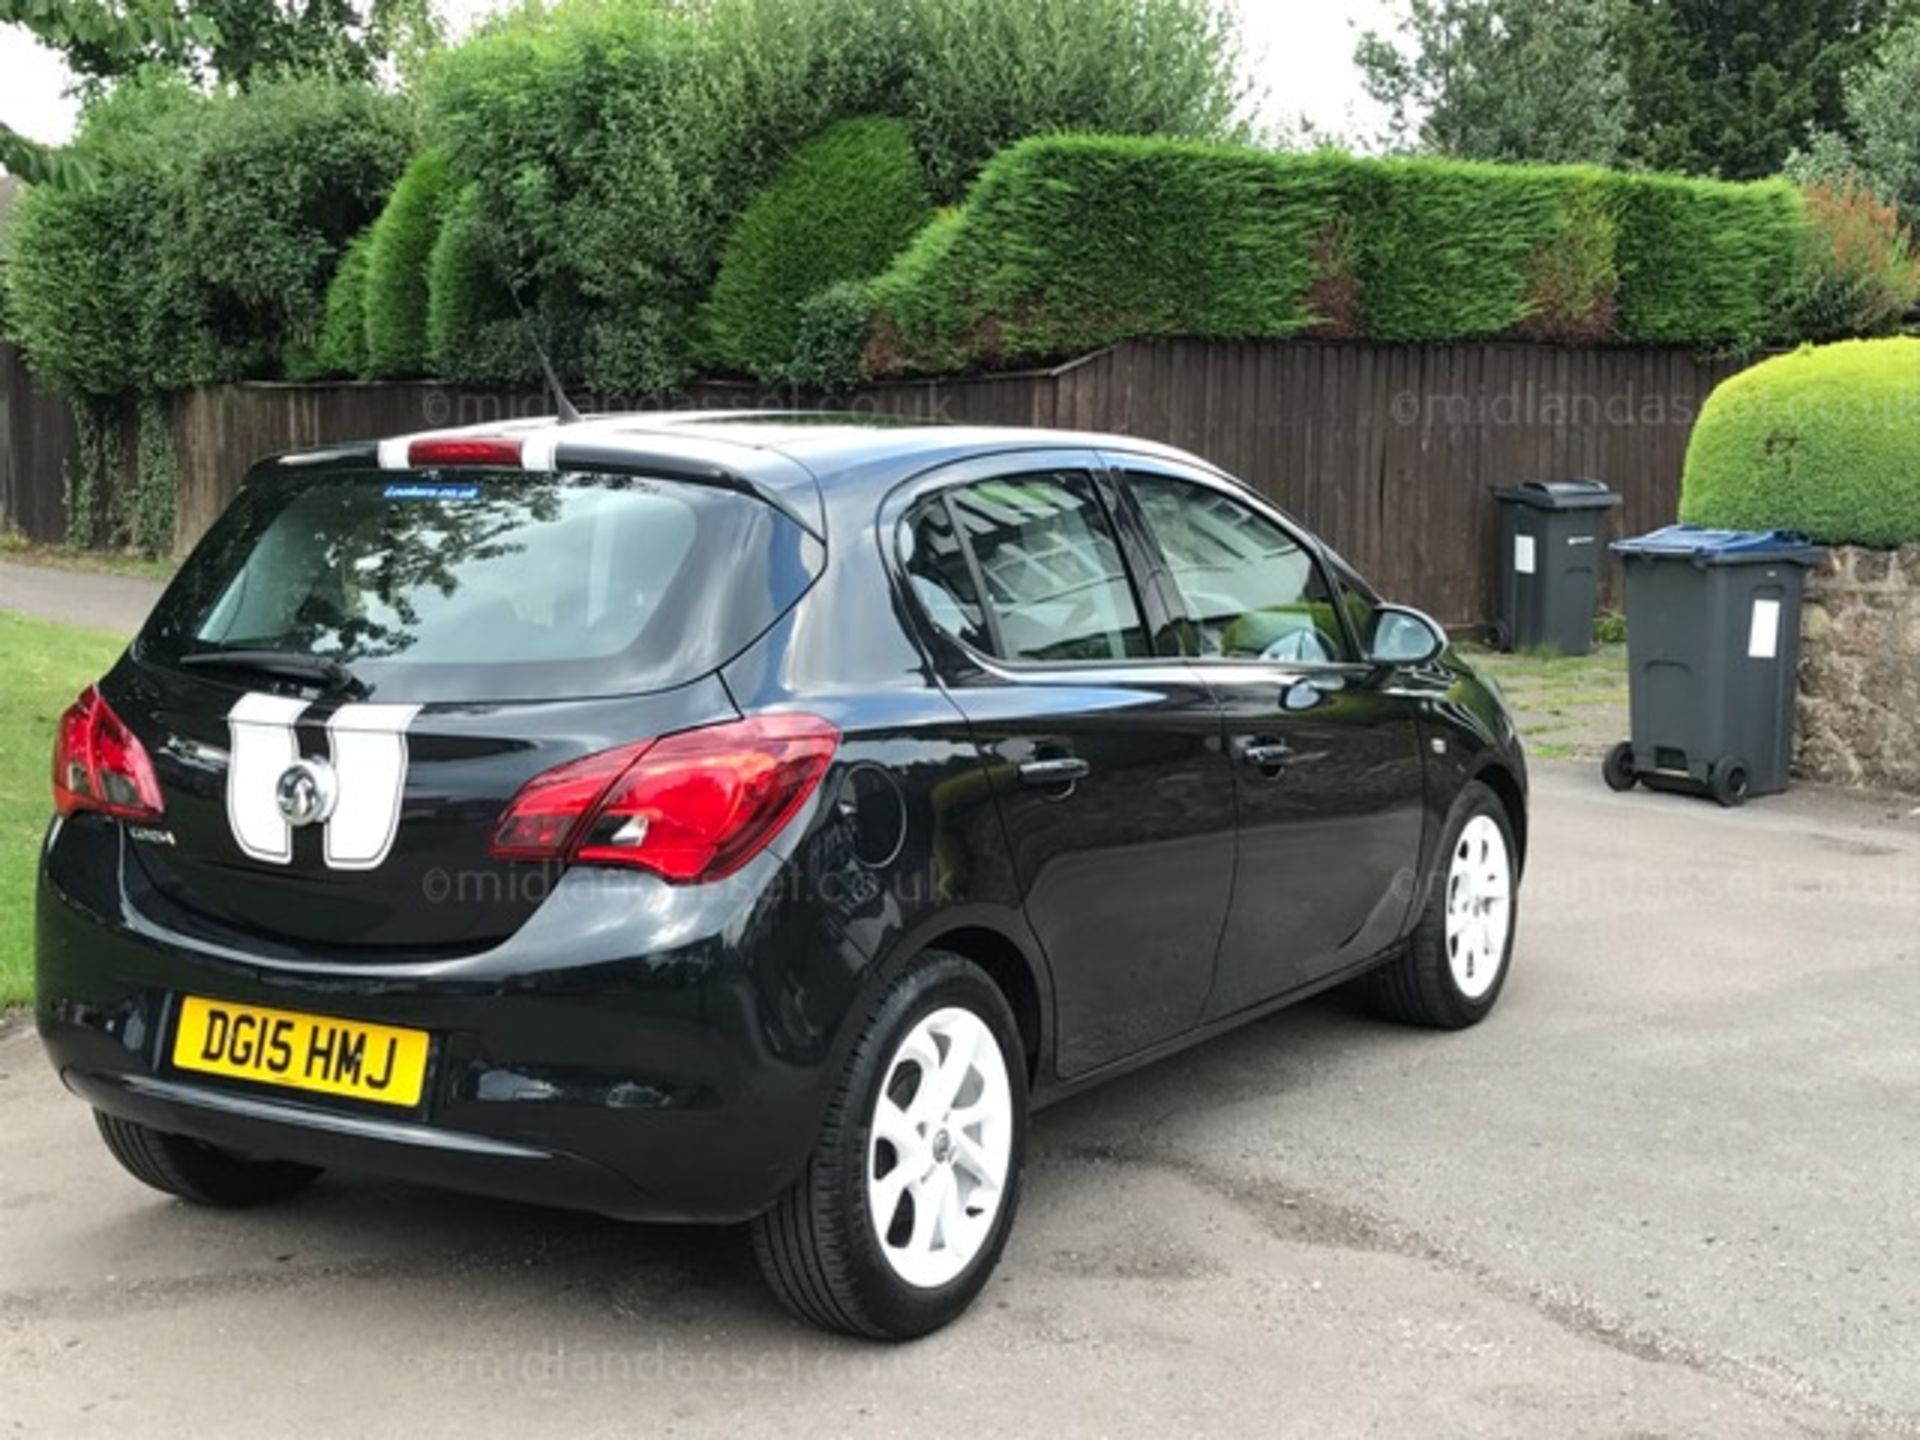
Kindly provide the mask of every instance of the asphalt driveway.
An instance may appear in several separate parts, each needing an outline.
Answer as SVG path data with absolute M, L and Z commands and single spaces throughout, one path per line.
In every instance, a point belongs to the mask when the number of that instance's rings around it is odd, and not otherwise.
M 0 561 L 0 609 L 87 628 L 131 634 L 142 624 L 164 587 L 161 581 L 139 577 Z
M 946 1334 L 897 1350 L 824 1338 L 783 1318 L 760 1293 L 739 1234 L 633 1227 L 340 1177 L 279 1210 L 216 1216 L 160 1199 L 120 1175 L 24 1030 L 0 1040 L 0 1435 L 532 1435 L 1159 1434 L 1715 1436 L 1920 1434 L 1920 821 L 1883 806 L 1800 793 L 1733 812 L 1682 799 L 1606 793 L 1591 766 L 1543 765 L 1517 967 L 1500 1012 L 1476 1032 L 1442 1037 L 1383 1026 L 1337 998 L 1309 1004 L 1047 1113 L 1037 1122 L 1025 1209 L 1000 1275 L 974 1313 Z

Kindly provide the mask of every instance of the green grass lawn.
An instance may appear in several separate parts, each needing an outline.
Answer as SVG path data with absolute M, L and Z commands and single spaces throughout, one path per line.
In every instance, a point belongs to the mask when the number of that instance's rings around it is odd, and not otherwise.
M 50 782 L 53 729 L 58 716 L 82 689 L 110 667 L 126 643 L 121 636 L 42 621 L 0 611 L 0 1008 L 26 1003 L 31 997 L 31 939 L 35 861 L 51 807 Z
M 1599 643 L 1587 657 L 1540 653 L 1500 654 L 1472 646 L 1462 647 L 1472 663 L 1499 682 L 1531 756 L 1542 759 L 1598 759 L 1617 741 L 1629 738 L 1627 648 L 1624 642 Z

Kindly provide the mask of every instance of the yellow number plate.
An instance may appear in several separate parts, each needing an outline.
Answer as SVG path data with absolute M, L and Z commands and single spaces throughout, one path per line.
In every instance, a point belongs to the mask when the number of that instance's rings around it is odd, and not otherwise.
M 406 1107 L 418 1105 L 423 1090 L 430 1036 L 425 1032 L 190 997 L 183 1000 L 171 1058 L 177 1068 L 239 1078 L 255 1082 Z

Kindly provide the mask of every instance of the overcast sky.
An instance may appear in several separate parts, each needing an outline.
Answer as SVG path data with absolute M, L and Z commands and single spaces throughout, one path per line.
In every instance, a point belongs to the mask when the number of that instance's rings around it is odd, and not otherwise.
M 1351 57 L 1358 32 L 1368 28 L 1385 28 L 1392 0 L 1233 0 L 1242 13 L 1249 73 L 1265 92 L 1262 119 L 1288 125 L 1302 115 L 1322 131 L 1365 138 L 1378 129 L 1378 113 L 1362 91 Z M 68 77 L 60 58 L 29 38 L 20 26 L 0 26 L 0 120 L 33 138 L 54 144 L 71 136 L 76 104 L 64 95 Z M 503 0 L 438 0 L 437 7 L 458 33 Z

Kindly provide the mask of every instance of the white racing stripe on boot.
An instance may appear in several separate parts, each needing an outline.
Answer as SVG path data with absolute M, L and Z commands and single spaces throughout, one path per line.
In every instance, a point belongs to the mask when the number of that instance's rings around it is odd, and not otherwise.
M 284 865 L 292 859 L 292 828 L 278 806 L 276 788 L 281 775 L 300 758 L 293 724 L 309 706 L 304 699 L 254 692 L 242 696 L 227 713 L 230 753 L 226 787 L 226 809 L 232 835 L 242 852 L 253 859 Z
M 421 707 L 417 705 L 347 704 L 338 709 L 327 723 L 330 754 L 340 781 L 338 802 L 325 831 L 325 860 L 330 869 L 365 870 L 378 867 L 386 858 L 396 837 L 409 761 L 406 732 Z

